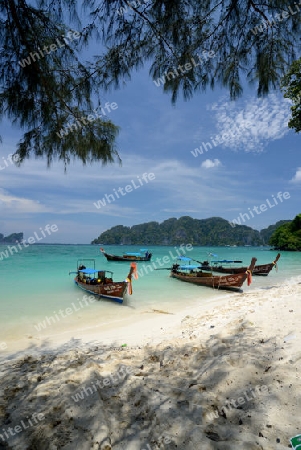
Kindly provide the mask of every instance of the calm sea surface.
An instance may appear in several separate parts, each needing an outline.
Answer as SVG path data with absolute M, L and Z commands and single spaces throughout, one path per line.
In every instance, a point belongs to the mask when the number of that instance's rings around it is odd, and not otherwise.
M 224 296 L 233 295 L 225 291 L 218 291 L 208 288 L 195 286 L 170 278 L 168 270 L 150 270 L 155 268 L 171 267 L 171 262 L 177 255 L 178 247 L 155 246 L 147 248 L 153 255 L 151 263 L 137 263 L 140 274 L 139 279 L 133 281 L 133 296 L 127 296 L 123 306 L 107 300 L 100 300 L 85 306 L 82 300 L 84 293 L 73 282 L 74 275 L 68 273 L 76 269 L 77 259 L 84 258 L 92 258 L 96 260 L 96 268 L 100 270 L 105 269 L 113 271 L 114 282 L 126 279 L 130 264 L 126 262 L 108 262 L 99 250 L 99 246 L 93 245 L 32 245 L 0 260 L 0 308 L 1 318 L 0 347 L 2 342 L 11 343 L 31 340 L 36 341 L 72 330 L 87 329 L 97 325 L 113 329 L 117 328 L 125 320 L 138 320 L 154 308 L 173 313 L 203 302 L 210 303 Z M 259 247 L 220 247 L 216 248 L 194 247 L 192 251 L 187 251 L 186 256 L 202 261 L 208 258 L 207 252 L 211 251 L 218 255 L 218 259 L 226 259 L 243 260 L 243 265 L 249 265 L 252 256 L 257 257 L 257 264 L 272 262 L 278 252 Z M 267 288 L 282 283 L 284 280 L 301 274 L 301 252 L 283 252 L 278 263 L 278 273 L 274 269 L 268 277 L 253 277 L 252 286 L 243 285 L 244 291 L 260 288 Z M 140 246 L 105 246 L 107 253 L 119 254 L 138 251 Z M 51 316 L 56 317 L 54 323 L 45 322 L 45 328 L 38 331 L 38 324 Z M 63 318 L 58 311 L 73 308 L 72 314 Z M 161 266 L 163 257 L 168 257 L 170 262 Z M 0 254 L 8 247 L 0 244 Z M 143 269 L 148 265 L 148 270 Z

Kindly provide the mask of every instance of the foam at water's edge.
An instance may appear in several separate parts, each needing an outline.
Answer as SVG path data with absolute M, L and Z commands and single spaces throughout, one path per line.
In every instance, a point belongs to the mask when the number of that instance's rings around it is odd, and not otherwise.
M 196 298 L 188 305 L 173 309 L 166 307 L 160 309 L 148 307 L 133 316 L 132 314 L 101 325 L 89 322 L 81 323 L 81 327 L 65 329 L 60 333 L 51 333 L 40 339 L 36 337 L 27 341 L 22 340 L 16 341 L 0 355 L 0 362 L 29 354 L 34 355 L 46 353 L 55 353 L 58 347 L 67 351 L 76 348 L 86 349 L 92 346 L 104 346 L 109 345 L 117 347 L 125 343 L 129 345 L 140 345 L 153 342 L 161 339 L 168 334 L 172 334 L 174 330 L 178 330 L 185 318 L 203 316 L 205 321 L 209 314 L 236 305 L 239 311 L 246 301 L 253 301 L 259 305 L 263 297 L 267 300 L 272 300 L 294 294 L 296 290 L 300 291 L 300 276 L 288 278 L 286 283 L 271 286 L 271 289 L 259 287 L 242 293 L 230 293 L 223 291 L 209 291 L 213 294 L 211 298 L 203 299 Z

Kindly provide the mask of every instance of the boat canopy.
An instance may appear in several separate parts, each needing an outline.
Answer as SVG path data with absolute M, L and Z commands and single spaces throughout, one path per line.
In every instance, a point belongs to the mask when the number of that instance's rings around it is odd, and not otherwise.
M 78 271 L 86 274 L 93 274 L 98 272 L 99 271 L 94 269 L 88 268 L 84 268 L 86 269 L 82 269 Z
M 214 260 L 210 262 L 215 264 L 219 263 L 242 263 L 242 261 L 238 260 L 240 261 L 236 260 Z
M 139 253 L 125 253 L 125 255 L 132 256 L 141 256 L 141 253 L 137 252 Z
M 198 265 L 185 265 L 178 267 L 182 270 L 190 270 L 200 268 L 200 266 Z

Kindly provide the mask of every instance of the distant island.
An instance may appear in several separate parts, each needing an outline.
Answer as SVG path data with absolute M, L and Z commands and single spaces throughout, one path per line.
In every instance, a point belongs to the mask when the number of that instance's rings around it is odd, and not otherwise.
M 0 244 L 13 244 L 17 242 L 22 242 L 23 238 L 23 232 L 19 233 L 13 233 L 8 236 L 4 237 L 4 236 L 1 232 L 0 235 Z
M 100 234 L 100 236 L 92 241 L 91 244 L 116 245 L 179 245 L 186 242 L 196 246 L 219 246 L 234 245 L 241 246 L 248 245 L 252 246 L 269 245 L 272 235 L 279 227 L 291 222 L 291 220 L 282 220 L 260 231 L 256 230 L 244 225 L 231 226 L 228 220 L 218 217 L 213 217 L 206 219 L 194 219 L 188 216 L 184 216 L 179 218 L 170 218 L 161 223 L 153 221 L 129 227 L 121 225 L 115 226 Z

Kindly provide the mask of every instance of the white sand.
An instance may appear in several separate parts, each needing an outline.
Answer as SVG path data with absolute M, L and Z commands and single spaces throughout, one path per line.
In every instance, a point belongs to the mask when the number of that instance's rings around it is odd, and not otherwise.
M 0 448 L 10 448 L 18 450 L 94 449 L 109 450 L 156 450 L 160 449 L 249 450 L 253 449 L 274 450 L 288 449 L 290 437 L 301 433 L 300 413 L 301 409 L 301 353 L 300 312 L 301 290 L 300 279 L 295 279 L 281 287 L 254 290 L 241 294 L 231 294 L 206 308 L 201 305 L 183 314 L 165 314 L 158 311 L 150 311 L 146 320 L 134 328 L 132 324 L 119 330 L 119 335 L 105 330 L 101 335 L 87 335 L 80 340 L 74 339 L 58 346 L 55 352 L 26 354 L 1 365 L 0 435 Z M 33 413 L 45 415 L 33 417 Z M 119 347 L 126 342 L 127 347 Z

